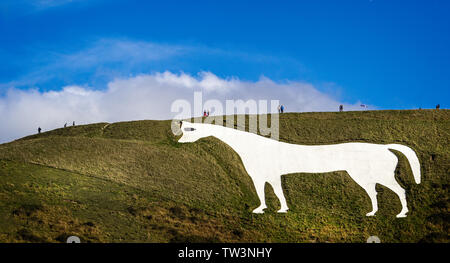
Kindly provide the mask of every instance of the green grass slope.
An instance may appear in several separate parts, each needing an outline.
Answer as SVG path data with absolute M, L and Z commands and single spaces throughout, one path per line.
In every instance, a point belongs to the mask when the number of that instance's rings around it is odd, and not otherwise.
M 23 138 L 0 146 L 0 242 L 64 242 L 69 235 L 79 236 L 83 242 L 365 242 L 369 236 L 376 235 L 384 242 L 449 242 L 449 225 L 450 111 L 421 110 L 417 111 L 376 111 L 329 113 L 287 113 L 280 116 L 280 140 L 300 144 L 329 144 L 354 141 L 377 143 L 401 143 L 415 149 L 421 163 L 422 184 L 415 184 L 407 159 L 398 152 L 399 164 L 396 173 L 397 180 L 406 190 L 409 212 L 407 218 L 398 219 L 394 216 L 401 210 L 400 201 L 390 189 L 377 185 L 379 210 L 375 217 L 365 217 L 371 209 L 369 197 L 345 172 L 318 174 L 295 174 L 282 177 L 284 190 L 290 209 L 287 214 L 278 214 L 279 203 L 270 186 L 266 186 L 268 208 L 262 216 L 250 213 L 259 203 L 251 179 L 247 174 L 238 155 L 229 147 L 217 139 L 208 137 L 191 144 L 177 144 L 177 138 L 171 133 L 169 121 L 141 121 L 85 125 L 65 128 Z

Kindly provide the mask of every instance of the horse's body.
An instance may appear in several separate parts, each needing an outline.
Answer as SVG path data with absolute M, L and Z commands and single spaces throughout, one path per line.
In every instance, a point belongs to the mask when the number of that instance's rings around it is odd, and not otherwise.
M 371 199 L 373 210 L 366 216 L 373 216 L 378 209 L 376 195 L 375 184 L 379 183 L 391 189 L 399 196 L 402 206 L 402 210 L 396 217 L 405 217 L 408 211 L 404 189 L 395 180 L 394 173 L 398 160 L 396 156 L 389 149 L 397 150 L 403 153 L 410 162 L 416 183 L 420 183 L 420 165 L 417 157 L 413 150 L 406 146 L 395 144 L 346 143 L 331 145 L 305 146 L 281 142 L 250 133 L 216 125 L 184 122 L 181 127 L 183 135 L 178 142 L 193 142 L 203 137 L 214 136 L 227 144 L 236 151 L 243 161 L 244 166 L 254 183 L 261 205 L 252 212 L 261 214 L 266 207 L 264 192 L 265 182 L 270 183 L 281 204 L 281 209 L 277 212 L 287 212 L 288 208 L 281 185 L 281 175 L 296 173 L 321 173 L 337 171 L 347 171 L 351 178 L 365 190 Z

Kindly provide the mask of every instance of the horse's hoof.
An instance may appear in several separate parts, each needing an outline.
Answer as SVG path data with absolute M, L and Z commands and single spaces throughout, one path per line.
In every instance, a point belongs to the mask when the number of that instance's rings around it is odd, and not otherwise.
M 262 214 L 265 212 L 262 210 L 255 210 L 257 209 L 253 210 L 253 213 L 258 214 Z
M 406 214 L 399 214 L 395 217 L 400 218 L 406 218 L 407 217 Z
M 280 213 L 287 213 L 288 209 L 281 209 L 276 212 Z
M 375 216 L 375 212 L 370 212 L 365 215 L 369 217 L 370 216 Z

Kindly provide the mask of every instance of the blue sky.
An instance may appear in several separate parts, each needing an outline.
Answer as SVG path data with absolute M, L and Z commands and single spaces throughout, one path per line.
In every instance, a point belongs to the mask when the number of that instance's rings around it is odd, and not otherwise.
M 15 96 L 6 94 L 13 89 L 27 91 L 35 90 L 39 92 L 60 91 L 69 86 L 83 87 L 87 90 L 104 90 L 116 79 L 132 78 L 136 76 L 168 72 L 196 77 L 206 72 L 212 73 L 220 80 L 238 79 L 243 82 L 254 83 L 266 78 L 275 83 L 305 83 L 339 103 L 357 104 L 364 103 L 379 109 L 433 108 L 438 102 L 445 108 L 449 101 L 450 77 L 450 1 L 397 1 L 393 0 L 315 1 L 180 1 L 86 0 L 2 0 L 0 6 L 0 96 L 5 105 L 11 105 Z
M 343 99 L 350 101 L 358 99 L 381 108 L 433 107 L 437 103 L 446 104 L 450 88 L 450 3 L 446 1 L 227 1 L 116 1 L 7 1 L 2 1 L 0 15 L 0 58 L 3 62 L 0 68 L 0 82 L 6 83 L 19 79 L 49 63 L 54 53 L 70 54 L 78 51 L 101 39 L 120 39 L 221 50 L 225 54 L 217 55 L 205 54 L 187 58 L 179 57 L 168 63 L 146 62 L 122 69 L 119 61 L 104 66 L 125 75 L 155 71 L 171 70 L 195 73 L 202 70 L 210 71 L 220 76 L 237 76 L 243 79 L 254 80 L 263 75 L 275 80 L 303 80 L 319 84 L 332 83 L 341 89 Z M 42 89 L 51 88 L 57 89 L 62 84 L 89 84 L 96 81 L 89 69 L 61 68 L 50 81 L 32 83 Z

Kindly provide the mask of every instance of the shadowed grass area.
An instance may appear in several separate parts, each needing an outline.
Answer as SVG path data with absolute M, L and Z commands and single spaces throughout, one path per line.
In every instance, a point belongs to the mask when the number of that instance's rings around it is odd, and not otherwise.
M 26 137 L 10 143 L 0 145 L 0 242 L 64 242 L 69 235 L 77 235 L 85 242 L 364 242 L 369 236 L 376 235 L 384 242 L 448 242 L 449 212 L 448 190 L 450 129 L 450 114 L 448 110 L 421 110 L 417 111 L 374 111 L 331 113 L 287 113 L 280 115 L 280 140 L 298 144 L 330 144 L 354 141 L 377 143 L 401 143 L 415 149 L 421 163 L 422 184 L 415 184 L 407 159 L 401 153 L 395 152 L 399 159 L 396 175 L 397 181 L 405 188 L 410 212 L 404 220 L 395 218 L 401 207 L 397 196 L 387 188 L 377 185 L 379 208 L 376 218 L 364 216 L 371 210 L 370 200 L 364 191 L 344 172 L 317 174 L 291 174 L 282 176 L 284 190 L 290 209 L 287 214 L 277 214 L 279 203 L 269 185 L 265 186 L 268 208 L 263 216 L 250 213 L 259 203 L 251 179 L 246 173 L 239 156 L 229 147 L 217 139 L 210 137 L 191 144 L 177 144 L 177 138 L 171 133 L 170 121 L 141 121 L 95 124 L 63 128 Z

